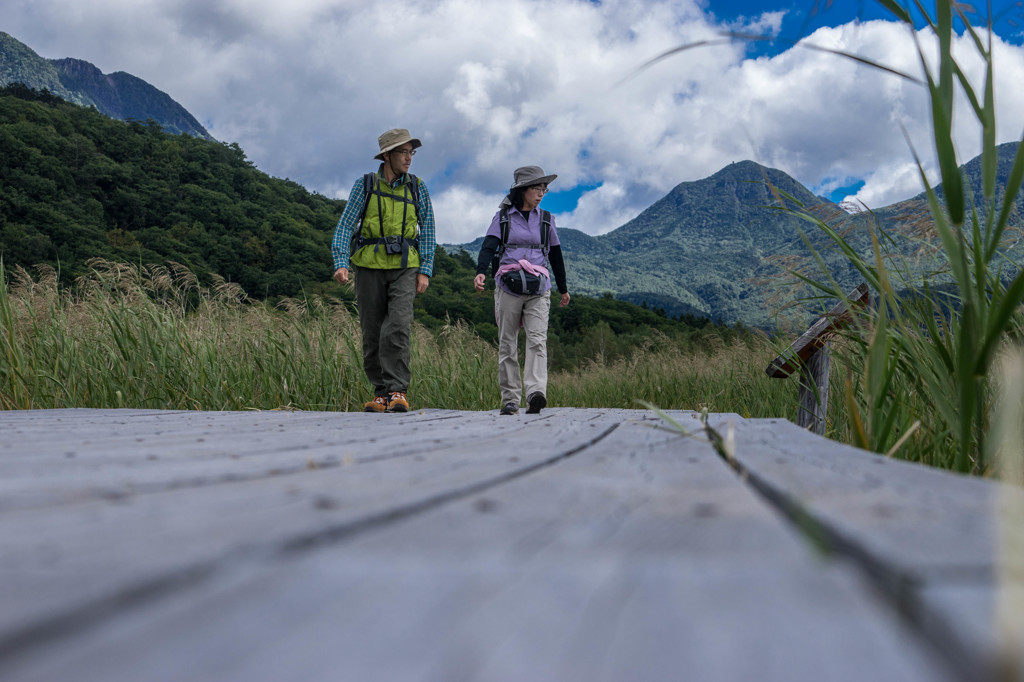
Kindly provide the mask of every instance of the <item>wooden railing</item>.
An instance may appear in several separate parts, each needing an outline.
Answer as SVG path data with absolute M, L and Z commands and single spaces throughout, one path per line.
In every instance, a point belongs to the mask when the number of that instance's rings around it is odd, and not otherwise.
M 847 301 L 841 301 L 804 332 L 788 349 L 773 360 L 765 370 L 770 378 L 787 378 L 799 369 L 800 376 L 798 425 L 820 435 L 824 434 L 826 426 L 830 368 L 830 357 L 829 340 L 834 333 L 851 322 L 852 313 L 847 304 L 868 305 L 870 298 L 868 284 L 862 283 L 847 295 Z

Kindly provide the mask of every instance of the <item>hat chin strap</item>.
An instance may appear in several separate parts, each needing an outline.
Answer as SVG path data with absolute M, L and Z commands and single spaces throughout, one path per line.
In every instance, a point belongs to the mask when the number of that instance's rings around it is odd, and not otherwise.
M 405 171 L 396 170 L 393 165 L 391 153 L 390 152 L 382 152 L 385 156 L 384 163 L 386 171 L 391 171 L 384 174 L 389 175 L 392 177 L 388 177 L 388 181 L 391 182 L 396 178 L 401 176 Z

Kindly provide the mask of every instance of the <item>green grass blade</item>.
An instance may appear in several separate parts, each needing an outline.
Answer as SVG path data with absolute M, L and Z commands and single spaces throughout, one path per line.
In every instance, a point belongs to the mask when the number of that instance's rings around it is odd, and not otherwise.
M 913 27 L 913 21 L 908 11 L 902 7 L 893 0 L 878 0 L 879 3 L 899 20 Z
M 1016 208 L 1014 199 L 1019 193 L 1024 177 L 1024 137 L 1019 142 L 1005 188 L 1004 197 L 997 221 L 988 245 L 985 258 L 989 260 L 993 257 L 1011 216 Z
M 1006 330 L 1011 327 L 1010 320 L 1019 309 L 1024 298 L 1024 271 L 1020 271 L 999 298 L 994 301 L 997 305 L 988 321 L 983 340 L 983 344 L 977 355 L 977 360 L 972 372 L 979 376 L 987 374 L 1000 343 L 1005 336 Z

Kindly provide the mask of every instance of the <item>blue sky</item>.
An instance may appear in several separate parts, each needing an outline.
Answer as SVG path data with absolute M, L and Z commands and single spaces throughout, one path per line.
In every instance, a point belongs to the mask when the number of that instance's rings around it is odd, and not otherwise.
M 620 227 L 680 183 L 708 177 L 734 161 L 750 160 L 784 171 L 816 193 L 838 199 L 846 196 L 875 209 L 919 193 L 922 187 L 909 145 L 919 151 L 926 173 L 934 173 L 926 99 L 920 86 L 827 52 L 791 47 L 795 40 L 859 55 L 914 74 L 920 68 L 912 37 L 873 0 L 641 0 L 389 0 L 388 4 L 333 0 L 5 0 L 0 3 L 0 28 L 47 58 L 73 57 L 91 62 L 105 73 L 123 71 L 147 80 L 185 106 L 219 141 L 238 143 L 258 168 L 328 196 L 345 198 L 360 175 L 373 167 L 378 134 L 402 126 L 424 141 L 412 170 L 428 182 L 442 243 L 466 243 L 484 232 L 518 165 L 538 165 L 559 176 L 544 201 L 560 225 L 599 235 Z M 1024 58 L 1020 2 L 996 1 L 997 142 L 1019 140 L 1024 126 Z M 978 154 L 980 136 L 970 115 L 955 116 L 957 152 L 963 162 Z M 775 42 L 720 42 L 725 30 L 779 36 Z M 639 66 L 675 47 L 704 41 L 716 44 L 680 53 L 638 71 Z M 979 76 L 969 40 L 955 41 L 971 79 Z
M 795 43 L 823 27 L 837 27 L 852 23 L 876 20 L 892 20 L 892 13 L 875 0 L 786 0 L 775 2 L 768 0 L 712 0 L 703 3 L 710 15 L 724 23 L 726 31 L 747 32 L 734 26 L 769 13 L 778 13 L 782 16 L 777 30 L 762 34 L 774 36 L 776 40 L 750 41 L 745 44 L 745 57 L 751 59 L 776 56 L 792 48 Z M 1024 11 L 1019 0 L 1006 0 L 993 3 L 994 31 L 1010 43 L 1020 45 L 1024 34 Z M 599 185 L 591 184 L 578 186 L 551 193 L 545 201 L 548 208 L 556 212 L 567 212 L 575 209 L 579 198 Z M 821 194 L 837 203 L 854 196 L 865 186 L 865 179 L 856 177 L 821 178 L 835 187 Z M 917 28 L 926 27 L 926 20 L 912 3 L 908 8 Z M 968 17 L 976 20 L 985 16 L 969 5 L 963 5 Z
M 754 57 L 777 54 L 789 48 L 793 42 L 809 35 L 822 26 L 835 27 L 855 21 L 892 20 L 892 13 L 875 0 L 791 0 L 779 2 L 748 0 L 710 0 L 706 5 L 714 15 L 724 20 L 733 21 L 741 17 L 757 16 L 766 12 L 779 11 L 786 13 L 777 36 L 782 40 L 773 43 L 761 42 L 752 42 L 747 53 Z M 1024 22 L 1024 13 L 1018 0 L 998 0 L 992 3 L 995 31 L 1004 38 L 1013 38 L 1019 45 Z M 984 0 L 979 3 L 964 3 L 964 10 L 968 17 L 984 18 L 985 4 Z M 913 4 L 897 0 L 899 5 L 907 7 L 918 28 L 925 26 L 924 18 Z M 934 2 L 924 2 L 930 9 L 934 7 Z

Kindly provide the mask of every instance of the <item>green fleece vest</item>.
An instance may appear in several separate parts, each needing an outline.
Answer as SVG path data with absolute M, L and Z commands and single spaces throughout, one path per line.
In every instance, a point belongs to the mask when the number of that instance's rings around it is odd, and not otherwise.
M 392 188 L 378 171 L 372 190 L 365 195 L 366 207 L 360 230 L 360 236 L 369 239 L 399 235 L 411 240 L 417 237 L 417 218 L 412 189 L 408 184 L 412 176 L 407 175 L 408 181 Z M 383 244 L 368 244 L 356 250 L 349 260 L 358 267 L 376 269 L 401 269 L 402 254 L 387 254 Z M 407 267 L 419 267 L 420 261 L 418 253 L 410 244 L 408 255 Z

